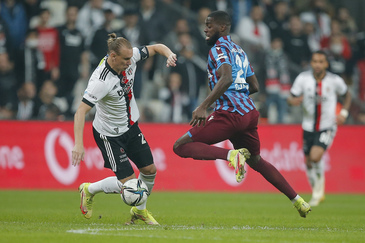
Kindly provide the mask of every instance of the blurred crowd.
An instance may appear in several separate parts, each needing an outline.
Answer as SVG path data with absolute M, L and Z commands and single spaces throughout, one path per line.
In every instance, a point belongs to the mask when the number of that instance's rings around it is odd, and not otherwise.
M 75 111 L 81 99 L 89 77 L 102 58 L 106 55 L 108 34 L 113 32 L 128 39 L 134 47 L 162 42 L 178 55 L 178 66 L 166 69 L 164 57 L 151 58 L 139 63 L 135 77 L 134 92 L 140 108 L 142 121 L 183 123 L 189 121 L 192 112 L 209 91 L 207 84 L 206 63 L 209 48 L 205 43 L 204 27 L 206 15 L 215 10 L 224 10 L 231 14 L 232 18 L 231 36 L 234 41 L 243 47 L 260 82 L 260 92 L 253 97 L 261 114 L 260 123 L 301 123 L 301 109 L 287 106 L 286 100 L 291 86 L 298 73 L 310 68 L 309 62 L 312 52 L 322 49 L 329 53 L 330 71 L 343 77 L 349 86 L 354 98 L 347 124 L 365 124 L 365 24 L 354 18 L 347 5 L 338 5 L 342 1 L 320 0 L 303 1 L 297 0 L 1 0 L 0 11 L 0 119 L 33 120 L 72 120 Z M 346 1 L 360 5 L 360 1 Z

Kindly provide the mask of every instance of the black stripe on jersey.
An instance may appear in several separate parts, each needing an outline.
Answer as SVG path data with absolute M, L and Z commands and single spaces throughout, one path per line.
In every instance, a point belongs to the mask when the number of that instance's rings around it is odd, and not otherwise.
M 109 70 L 106 66 L 101 73 L 99 78 L 101 81 L 105 81 L 106 77 L 109 72 Z
M 322 93 L 322 80 L 319 82 L 316 81 L 315 95 L 314 110 L 315 108 L 314 119 L 314 128 L 313 126 L 314 131 L 319 131 L 320 122 L 322 109 L 322 103 L 321 99 Z
M 131 126 L 131 113 L 130 109 L 131 109 L 130 105 L 130 101 L 128 93 L 130 92 L 126 93 L 125 92 L 124 97 L 126 104 L 126 108 L 128 120 L 128 128 L 132 127 Z
M 94 107 L 94 104 L 87 100 L 88 99 L 83 98 L 82 101 L 83 102 L 91 107 Z

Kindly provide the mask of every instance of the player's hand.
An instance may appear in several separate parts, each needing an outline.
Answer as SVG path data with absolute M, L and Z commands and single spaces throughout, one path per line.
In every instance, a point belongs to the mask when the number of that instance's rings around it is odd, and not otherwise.
M 84 158 L 84 150 L 83 146 L 75 145 L 72 151 L 72 165 L 75 166 L 79 165 L 80 163 Z
M 297 106 L 301 104 L 303 100 L 304 96 L 303 98 L 303 95 L 298 97 L 290 96 L 288 100 L 290 105 Z
M 200 108 L 199 106 L 193 111 L 192 116 L 192 118 L 189 124 L 192 126 L 199 125 L 197 126 L 203 125 L 201 126 L 205 126 L 206 122 L 207 115 L 206 113 L 206 109 Z
M 346 117 L 342 116 L 344 115 L 338 114 L 336 120 L 338 125 L 343 125 L 345 123 L 346 119 Z
M 176 65 L 177 58 L 176 54 L 172 53 L 172 55 L 171 53 L 167 59 L 166 63 L 166 67 L 175 67 Z

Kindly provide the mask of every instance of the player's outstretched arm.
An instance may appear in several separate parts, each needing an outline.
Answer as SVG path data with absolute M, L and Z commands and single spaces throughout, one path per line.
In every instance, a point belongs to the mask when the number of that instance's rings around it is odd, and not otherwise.
M 171 51 L 166 45 L 162 44 L 153 44 L 155 45 L 151 45 L 147 46 L 148 52 L 149 52 L 149 56 L 154 56 L 155 54 L 159 54 L 166 57 L 167 58 L 166 65 L 168 67 L 175 67 L 176 65 L 177 58 L 176 54 Z
M 192 114 L 192 118 L 189 124 L 192 126 L 198 125 L 198 126 L 202 125 L 205 126 L 207 115 L 206 116 L 206 111 L 219 97 L 223 95 L 225 91 L 229 88 L 233 81 L 232 76 L 232 69 L 231 65 L 227 64 L 223 64 L 217 71 L 217 73 L 220 77 L 217 83 L 214 87 L 212 91 L 200 105 L 194 110 Z
M 83 102 L 81 102 L 74 116 L 74 129 L 75 145 L 72 151 L 72 164 L 75 166 L 79 165 L 82 159 L 83 160 L 84 158 L 84 154 L 83 137 L 83 133 L 85 121 L 85 117 L 87 113 L 91 110 L 92 107 Z

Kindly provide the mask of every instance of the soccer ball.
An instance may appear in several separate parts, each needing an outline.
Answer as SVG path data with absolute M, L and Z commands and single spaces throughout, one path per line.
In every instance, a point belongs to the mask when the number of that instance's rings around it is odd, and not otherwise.
M 129 180 L 123 184 L 121 192 L 121 197 L 126 204 L 130 206 L 136 206 L 140 205 L 146 201 L 149 194 L 148 188 L 147 186 L 142 180 L 138 179 L 131 179 Z

